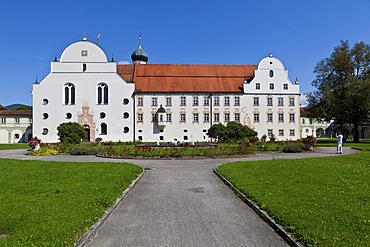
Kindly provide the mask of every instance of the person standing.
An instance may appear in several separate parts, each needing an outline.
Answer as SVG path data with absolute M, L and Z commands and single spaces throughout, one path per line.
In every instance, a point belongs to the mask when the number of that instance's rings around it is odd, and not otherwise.
M 337 136 L 337 154 L 341 154 L 344 152 L 342 152 L 343 136 L 340 131 L 339 133 L 338 131 Z

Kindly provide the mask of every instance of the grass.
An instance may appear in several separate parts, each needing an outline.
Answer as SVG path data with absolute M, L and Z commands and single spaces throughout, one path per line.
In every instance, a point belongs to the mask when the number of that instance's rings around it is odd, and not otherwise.
M 370 246 L 370 187 L 370 141 L 350 145 L 361 148 L 363 152 L 352 155 L 344 155 L 333 157 L 290 160 L 278 160 L 247 162 L 238 162 L 220 166 L 217 170 L 245 194 L 257 203 L 298 239 L 302 243 L 307 246 Z
M 6 235 L 6 239 L 0 239 L 0 246 L 73 246 L 74 242 L 96 222 L 115 201 L 135 178 L 142 172 L 142 168 L 126 163 L 80 163 L 29 161 L 25 161 L 5 159 L 0 159 L 0 235 Z
M 30 147 L 25 143 L 20 143 L 18 144 L 0 144 L 0 150 L 18 149 L 27 149 Z

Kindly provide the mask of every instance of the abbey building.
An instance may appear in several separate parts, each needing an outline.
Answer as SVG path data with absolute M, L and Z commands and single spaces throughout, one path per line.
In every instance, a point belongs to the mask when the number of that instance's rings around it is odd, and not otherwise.
M 295 140 L 300 138 L 300 98 L 299 84 L 288 79 L 288 72 L 280 60 L 271 55 L 262 59 L 257 65 L 212 65 L 178 64 L 149 64 L 147 55 L 140 45 L 131 55 L 133 64 L 122 65 L 108 59 L 102 47 L 85 39 L 67 46 L 59 60 L 51 61 L 51 72 L 41 82 L 33 84 L 33 135 L 38 137 L 44 142 L 58 142 L 57 127 L 63 122 L 77 122 L 83 126 L 87 133 L 86 141 L 93 141 L 98 137 L 105 141 L 114 141 L 183 142 L 210 141 L 206 132 L 212 125 L 220 123 L 226 124 L 231 121 L 240 122 L 258 132 L 258 137 L 274 135 L 279 140 Z

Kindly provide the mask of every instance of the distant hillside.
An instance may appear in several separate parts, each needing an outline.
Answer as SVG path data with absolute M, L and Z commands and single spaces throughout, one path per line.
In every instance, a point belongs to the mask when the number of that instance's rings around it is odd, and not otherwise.
M 32 109 L 32 106 L 30 106 L 22 104 L 11 104 L 13 105 L 3 106 L 7 109 L 10 110 L 15 109 L 21 107 L 25 109 L 28 108 L 28 109 Z

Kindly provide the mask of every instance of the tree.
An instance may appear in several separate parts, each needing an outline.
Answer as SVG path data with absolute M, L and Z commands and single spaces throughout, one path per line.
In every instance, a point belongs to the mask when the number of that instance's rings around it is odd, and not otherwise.
M 62 143 L 69 143 L 76 144 L 80 143 L 82 138 L 86 137 L 86 132 L 84 128 L 79 124 L 75 122 L 70 122 L 68 123 L 63 123 L 61 124 L 57 127 L 59 139 Z
M 311 117 L 324 118 L 328 120 L 334 119 L 338 124 L 352 123 L 354 127 L 354 142 L 359 142 L 359 126 L 369 122 L 370 112 L 370 46 L 363 42 L 357 43 L 350 49 L 348 41 L 341 41 L 340 45 L 336 47 L 330 57 L 322 60 L 317 64 L 314 70 L 316 77 L 312 84 L 317 89 L 308 95 L 309 106 L 311 109 Z
M 207 135 L 212 138 L 216 138 L 219 142 L 232 142 L 244 140 L 251 137 L 256 135 L 257 133 L 248 127 L 236 122 L 228 122 L 226 126 L 221 123 L 213 125 L 208 131 Z

